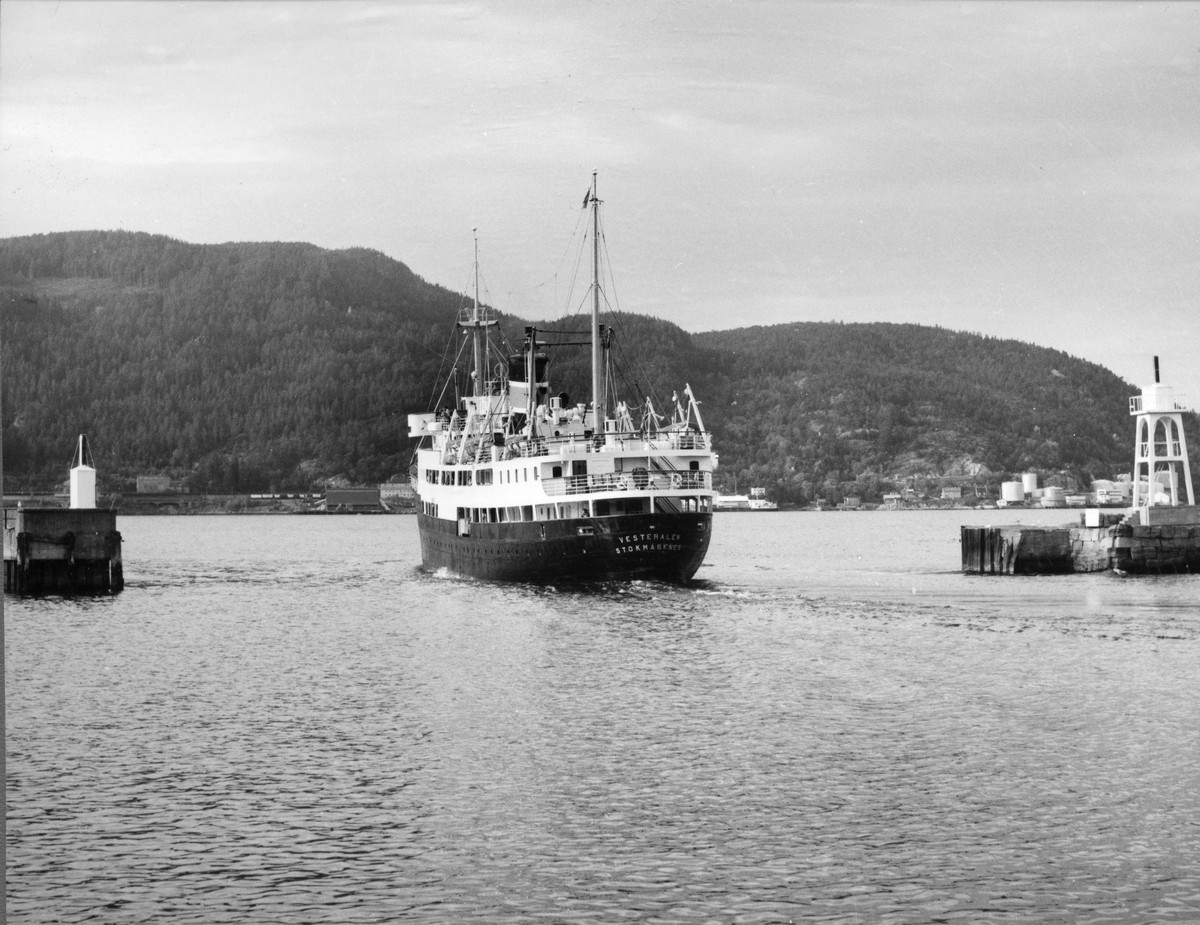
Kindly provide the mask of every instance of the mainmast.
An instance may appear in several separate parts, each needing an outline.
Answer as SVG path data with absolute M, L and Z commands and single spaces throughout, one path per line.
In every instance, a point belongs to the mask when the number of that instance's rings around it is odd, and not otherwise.
M 475 234 L 474 247 L 474 288 L 473 303 L 470 308 L 462 307 L 458 314 L 458 327 L 471 330 L 473 361 L 471 396 L 476 398 L 488 394 L 488 385 L 486 364 L 488 353 L 488 336 L 487 329 L 497 324 L 497 320 L 489 314 L 488 308 L 480 303 L 479 292 L 479 270 L 477 229 L 472 229 Z
M 485 349 L 482 320 L 480 316 L 479 289 L 478 236 L 477 228 L 473 230 L 474 240 L 474 294 L 472 318 L 472 337 L 474 360 L 474 386 L 473 395 L 478 396 L 485 394 L 486 384 L 486 375 L 484 367 Z
M 597 186 L 597 172 L 593 171 L 591 198 L 593 213 L 593 303 L 591 323 L 592 359 L 592 396 L 594 433 L 601 434 L 604 430 L 604 413 L 601 383 L 602 365 L 599 320 L 600 292 L 599 261 L 599 200 L 596 194 Z

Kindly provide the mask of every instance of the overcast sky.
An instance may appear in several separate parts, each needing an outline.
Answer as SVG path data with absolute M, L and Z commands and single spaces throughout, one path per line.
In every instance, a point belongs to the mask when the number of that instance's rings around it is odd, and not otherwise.
M 1103 364 L 1138 386 L 1153 380 L 1152 356 L 1162 357 L 1164 379 L 1200 402 L 1200 3 L 984 2 L 557 2 L 96 2 L 3 0 L 0 17 L 0 236 L 96 228 L 154 232 L 191 242 L 288 241 L 379 249 L 430 281 L 463 291 L 469 279 L 475 226 L 491 303 L 534 320 L 563 315 L 563 256 L 593 170 L 599 170 L 606 234 L 621 309 L 667 318 L 692 331 L 806 320 L 914 322 L 1035 342 Z

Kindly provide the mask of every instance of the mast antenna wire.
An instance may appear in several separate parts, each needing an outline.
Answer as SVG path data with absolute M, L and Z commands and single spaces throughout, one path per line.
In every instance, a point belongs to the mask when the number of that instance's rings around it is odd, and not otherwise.
M 582 257 L 582 246 L 586 244 L 586 234 L 582 232 L 588 214 L 586 210 L 578 210 L 576 224 L 568 238 L 556 263 L 554 271 L 550 277 L 532 287 L 532 291 L 536 291 L 547 286 L 551 282 L 555 283 L 552 304 L 556 309 L 559 301 L 558 283 L 568 256 L 573 246 L 579 241 L 579 249 L 576 253 L 574 265 L 571 269 L 570 285 L 567 289 L 568 296 L 573 291 L 577 280 Z
M 451 381 L 456 376 L 452 375 L 444 379 L 442 374 L 447 365 L 447 358 L 451 351 L 451 346 L 455 338 L 455 333 L 453 330 L 447 341 L 440 363 L 437 377 L 434 382 L 443 382 L 441 393 L 434 399 L 435 390 L 431 390 L 429 406 L 431 410 L 435 410 L 444 398 Z M 458 351 L 451 366 L 452 371 L 457 369 L 466 345 L 466 338 L 460 340 Z
M 618 333 L 626 335 L 629 316 L 620 306 L 611 256 L 604 224 L 604 215 L 598 223 L 605 285 L 600 286 L 600 294 L 611 326 Z M 589 256 L 591 240 L 589 224 L 590 210 L 580 209 L 572 238 L 564 252 L 575 250 L 570 286 L 566 290 L 568 298 L 576 292 L 584 259 Z M 617 347 L 623 357 L 621 382 L 631 384 L 640 403 L 646 396 L 637 378 L 653 383 L 639 357 L 630 358 L 623 349 L 624 336 L 617 339 Z M 566 306 L 560 320 L 566 323 L 572 323 L 590 313 L 590 308 L 586 307 L 589 297 L 593 295 L 591 282 L 578 296 L 578 300 Z M 659 396 L 651 384 L 649 395 L 656 405 L 661 404 Z M 585 205 L 591 203 L 590 190 Z
M 623 323 L 629 315 L 620 308 L 611 256 L 603 223 L 600 224 L 600 242 L 605 258 L 604 262 L 607 272 L 608 284 L 614 298 L 610 304 L 608 297 L 608 290 L 601 290 L 610 318 L 610 326 L 623 335 L 625 331 Z M 639 357 L 635 356 L 629 364 L 634 379 L 632 385 L 640 401 L 643 396 L 643 391 L 637 381 L 638 374 L 647 382 L 653 383 Z M 652 385 L 649 390 L 650 396 L 657 406 L 662 404 Z M 623 381 L 629 381 L 622 376 Z M 625 357 L 624 351 L 621 356 Z

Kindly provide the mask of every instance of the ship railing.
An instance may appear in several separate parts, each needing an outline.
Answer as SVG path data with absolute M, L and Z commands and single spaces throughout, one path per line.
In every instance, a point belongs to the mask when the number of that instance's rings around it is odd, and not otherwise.
M 509 458 L 529 458 L 548 455 L 549 449 L 549 442 L 544 438 L 523 438 L 509 443 L 506 448 Z
M 692 431 L 667 432 L 672 448 L 684 450 L 705 450 L 710 449 L 709 436 L 706 432 Z M 655 440 L 661 440 L 661 436 Z
M 643 493 L 648 491 L 658 493 L 682 491 L 711 490 L 711 475 L 706 472 L 685 471 L 669 472 L 649 472 L 644 469 L 637 468 L 629 472 L 568 476 L 541 480 L 543 487 L 548 496 L 629 492 Z
M 640 432 L 618 432 L 588 436 L 579 434 L 516 440 L 507 444 L 510 457 L 544 456 L 550 454 L 585 454 L 621 451 L 649 452 L 686 451 L 702 451 L 711 450 L 711 438 L 707 432 L 689 431 L 662 431 L 650 435 Z
M 711 450 L 711 442 L 709 433 L 691 430 L 661 431 L 648 435 L 642 434 L 618 435 L 623 438 L 627 436 L 639 441 L 648 449 L 661 451 L 682 450 Z

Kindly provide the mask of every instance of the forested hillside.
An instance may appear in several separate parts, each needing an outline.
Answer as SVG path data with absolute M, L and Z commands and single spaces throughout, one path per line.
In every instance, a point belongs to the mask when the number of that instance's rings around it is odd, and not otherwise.
M 840 491 L 874 498 L 887 489 L 910 485 L 929 490 L 946 481 L 993 488 L 1003 477 L 1033 469 L 1063 485 L 1073 480 L 1085 488 L 1092 479 L 1130 471 L 1134 438 L 1127 398 L 1138 391 L 1104 368 L 1057 351 L 1017 342 L 915 325 L 806 323 L 703 334 L 696 342 L 722 355 L 725 373 L 714 387 L 710 426 L 722 434 L 725 453 L 741 447 L 740 467 L 754 484 L 786 484 L 793 498 L 838 497 Z
M 160 236 L 124 232 L 73 232 L 0 240 L 5 468 L 10 489 L 51 486 L 65 477 L 77 433 L 88 433 L 108 490 L 128 490 L 136 474 L 167 474 L 195 490 L 302 490 L 332 480 L 370 484 L 407 472 L 413 446 L 407 437 L 406 413 L 430 409 L 455 358 L 454 315 L 469 303 L 463 296 L 425 282 L 399 262 L 365 248 L 331 252 L 303 243 L 191 245 Z M 993 486 L 1007 473 L 1031 469 L 1086 478 L 1128 471 L 1133 435 L 1126 402 L 1133 388 L 1094 364 L 1025 344 L 911 325 L 800 324 L 691 335 L 669 323 L 635 314 L 607 318 L 623 348 L 624 394 L 634 402 L 650 393 L 661 408 L 684 382 L 692 383 L 721 455 L 720 483 L 728 490 L 764 484 L 778 499 L 797 502 L 856 493 L 871 497 L 894 486 L 973 476 Z M 553 387 L 585 394 L 585 354 L 558 363 Z M 518 344 L 525 320 L 501 315 L 500 335 Z M 565 319 L 547 327 L 587 327 Z
M 0 245 L 0 269 L 8 294 L 4 320 L 4 422 L 7 473 L 38 475 L 65 472 L 77 433 L 88 432 L 103 475 L 161 472 L 191 479 L 196 486 L 263 490 L 272 484 L 298 487 L 339 473 L 350 481 L 376 480 L 407 468 L 404 418 L 409 400 L 425 405 L 460 296 L 421 281 L 402 264 L 369 250 L 330 252 L 305 244 L 236 244 L 197 246 L 145 234 L 90 232 L 11 239 Z

